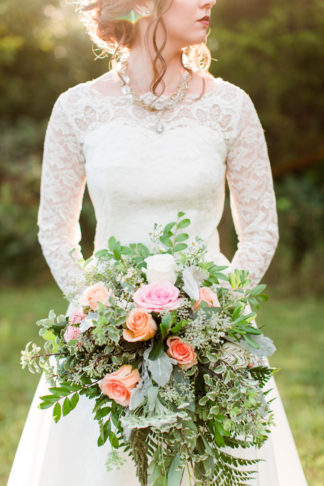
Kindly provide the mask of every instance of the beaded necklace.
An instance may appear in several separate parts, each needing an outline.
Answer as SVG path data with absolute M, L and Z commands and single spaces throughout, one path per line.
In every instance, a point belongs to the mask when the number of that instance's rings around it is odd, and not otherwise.
M 134 104 L 141 107 L 150 112 L 157 112 L 158 118 L 155 127 L 156 132 L 160 134 L 164 132 L 164 126 L 162 119 L 163 112 L 167 109 L 171 109 L 183 100 L 189 87 L 190 82 L 192 78 L 192 71 L 185 70 L 181 76 L 179 85 L 176 91 L 171 95 L 165 99 L 161 99 L 156 95 L 152 102 L 148 103 L 140 96 L 137 95 L 130 86 L 130 77 L 126 74 L 127 64 L 126 62 L 118 71 L 122 83 L 122 87 L 121 89 L 122 93 L 130 97 Z

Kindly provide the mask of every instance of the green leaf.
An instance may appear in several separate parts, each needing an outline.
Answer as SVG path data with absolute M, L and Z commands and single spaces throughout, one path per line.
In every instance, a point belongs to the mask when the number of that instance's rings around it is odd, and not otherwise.
M 170 465 L 170 467 L 168 473 L 167 486 L 178 486 L 180 483 L 182 477 L 183 469 L 177 470 L 177 468 L 182 465 L 181 464 L 180 454 L 179 453 L 174 456 L 174 457 Z
M 46 396 L 41 396 L 40 399 L 47 403 L 54 403 L 61 397 L 58 395 L 44 395 Z
M 266 287 L 266 284 L 260 284 L 258 285 L 252 289 L 251 288 L 250 295 L 255 296 L 259 295 Z
M 110 420 L 109 420 L 104 423 L 105 424 L 100 423 L 100 435 L 98 439 L 97 443 L 99 447 L 103 445 L 104 445 L 107 440 L 108 439 L 111 428 L 111 424 Z
M 184 320 L 180 320 L 176 325 L 171 328 L 171 333 L 174 334 L 178 333 L 183 327 L 187 325 L 190 321 Z
M 104 257 L 108 255 L 109 255 L 109 251 L 105 249 L 100 249 L 102 250 L 98 250 L 95 254 L 96 257 L 99 258 Z
M 66 397 L 63 403 L 63 409 L 62 407 L 63 415 L 64 416 L 65 416 L 70 412 L 72 408 L 71 407 L 70 401 L 68 397 Z
M 111 409 L 110 407 L 104 407 L 98 410 L 97 411 L 95 415 L 95 419 L 97 420 L 102 418 L 106 416 L 110 413 Z
M 71 390 L 69 388 L 65 387 L 50 387 L 49 389 L 52 393 L 61 397 L 62 396 L 66 396 L 70 394 L 71 392 Z
M 180 218 L 184 216 L 185 214 L 185 212 L 181 211 L 179 213 L 178 211 L 177 217 Z
M 169 233 L 173 227 L 174 227 L 176 223 L 174 222 L 170 222 L 172 223 L 168 223 L 164 228 L 163 233 L 166 234 L 164 233 Z
M 69 388 L 72 391 L 78 391 L 83 388 L 80 385 L 68 383 L 69 382 L 62 382 L 61 385 L 63 387 Z
M 235 319 L 238 319 L 241 313 L 242 307 L 242 303 L 238 303 L 235 308 L 232 315 L 232 320 L 235 321 L 237 320 Z
M 56 340 L 56 336 L 52 331 L 48 330 L 44 331 L 46 332 L 40 332 L 41 337 L 45 340 L 51 342 L 52 346 L 52 352 L 55 353 L 56 353 L 59 347 Z
M 256 349 L 259 349 L 260 345 L 247 335 L 244 335 L 244 340 L 252 347 Z
M 165 246 L 170 248 L 171 247 L 173 246 L 171 239 L 167 237 L 163 236 L 162 237 L 161 235 L 160 240 Z
M 216 429 L 215 427 L 214 432 L 214 436 L 216 444 L 220 447 L 224 447 L 225 446 L 225 442 L 223 438 Z
M 56 424 L 60 419 L 61 417 L 61 406 L 59 402 L 57 402 L 54 407 L 53 410 L 53 417 Z
M 181 251 L 187 248 L 188 245 L 184 243 L 180 243 L 176 245 L 175 244 L 174 251 L 174 252 Z
M 40 409 L 47 409 L 53 406 L 53 403 L 45 402 L 43 402 L 39 404 L 38 407 Z
M 185 219 L 181 220 L 177 225 L 177 228 L 180 229 L 186 228 L 187 227 L 191 224 L 191 220 L 189 219 Z
M 163 316 L 160 326 L 161 333 L 162 335 L 162 340 L 163 338 L 164 340 L 167 335 L 171 325 L 172 321 L 172 315 L 169 313 L 168 313 Z
M 56 323 L 58 324 L 53 325 L 53 330 L 58 332 L 65 328 L 67 324 L 67 321 L 62 321 L 60 322 Z
M 119 447 L 119 442 L 117 437 L 113 431 L 110 431 L 109 434 L 109 439 L 112 446 L 112 447 L 117 448 Z
M 111 251 L 113 251 L 115 248 L 117 242 L 115 237 L 113 236 L 111 236 L 108 241 L 108 246 Z
M 112 421 L 116 428 L 118 427 L 119 423 L 119 418 L 118 414 L 114 411 L 111 412 L 111 417 Z
M 175 241 L 177 242 L 181 242 L 187 240 L 189 237 L 190 236 L 186 233 L 182 233 L 177 235 L 176 234 Z
M 119 242 L 116 242 L 115 246 L 113 250 L 113 253 L 116 260 L 120 260 L 121 254 L 121 246 Z
M 148 359 L 153 361 L 159 358 L 162 354 L 164 350 L 164 346 L 163 341 L 156 341 L 148 357 Z
M 72 410 L 75 408 L 79 401 L 79 397 L 78 393 L 74 393 L 70 399 L 70 403 L 71 409 Z
M 262 334 L 262 331 L 261 330 L 250 326 L 246 326 L 245 330 L 247 334 L 260 335 Z

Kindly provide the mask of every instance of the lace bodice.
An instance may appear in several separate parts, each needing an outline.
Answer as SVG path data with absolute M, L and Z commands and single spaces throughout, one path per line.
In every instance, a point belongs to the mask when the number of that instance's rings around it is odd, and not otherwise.
M 124 244 L 142 241 L 149 246 L 150 242 L 144 238 L 153 228 L 155 222 L 164 224 L 174 219 L 179 210 L 184 210 L 192 223 L 188 231 L 191 237 L 198 235 L 206 241 L 209 255 L 217 264 L 229 264 L 229 271 L 238 268 L 249 270 L 252 284 L 259 283 L 269 265 L 278 241 L 278 224 L 271 169 L 263 130 L 251 99 L 242 89 L 220 78 L 213 78 L 211 88 L 196 102 L 197 95 L 188 94 L 181 103 L 163 114 L 164 132 L 159 134 L 155 129 L 157 115 L 134 105 L 126 94 L 112 95 L 109 89 L 117 74 L 111 71 L 98 78 L 75 86 L 59 96 L 53 108 L 46 132 L 41 183 L 41 196 L 38 217 L 39 239 L 44 255 L 57 282 L 64 293 L 71 292 L 75 279 L 82 279 L 82 271 L 77 259 L 81 258 L 79 217 L 86 182 L 94 206 L 97 222 L 94 246 L 95 251 L 106 246 L 109 236 L 114 235 Z M 217 228 L 223 212 L 226 178 L 229 186 L 231 211 L 238 238 L 238 246 L 231 263 L 220 251 Z M 77 249 L 72 260 L 70 252 L 73 248 Z M 146 93 L 143 97 L 149 99 L 152 94 Z

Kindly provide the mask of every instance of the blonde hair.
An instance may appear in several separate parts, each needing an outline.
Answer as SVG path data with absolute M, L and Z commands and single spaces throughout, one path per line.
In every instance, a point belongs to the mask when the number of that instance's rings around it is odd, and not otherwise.
M 135 40 L 137 32 L 137 22 L 133 23 L 125 19 L 119 18 L 129 14 L 135 6 L 139 4 L 139 0 L 98 0 L 94 2 L 90 0 L 78 0 L 78 9 L 81 14 L 81 18 L 86 27 L 88 33 L 93 42 L 101 49 L 101 56 L 111 56 L 111 66 L 115 67 L 118 62 L 123 60 L 128 57 L 129 52 Z M 154 24 L 153 33 L 153 44 L 155 51 L 155 57 L 153 61 L 153 66 L 154 78 L 151 85 L 152 92 L 156 95 L 156 88 L 161 82 L 164 86 L 162 93 L 165 88 L 163 77 L 166 71 L 167 66 L 162 54 L 165 45 L 167 41 L 167 35 L 166 28 L 163 17 L 165 0 L 154 0 L 154 9 L 149 14 L 155 14 L 156 19 L 152 23 Z M 183 49 L 182 61 L 185 68 L 203 72 L 208 72 L 211 61 L 211 53 L 205 42 L 201 44 L 188 46 Z M 161 47 L 158 47 L 156 41 L 157 30 L 160 25 L 165 33 L 165 37 Z M 158 70 L 157 63 L 159 60 L 162 66 Z

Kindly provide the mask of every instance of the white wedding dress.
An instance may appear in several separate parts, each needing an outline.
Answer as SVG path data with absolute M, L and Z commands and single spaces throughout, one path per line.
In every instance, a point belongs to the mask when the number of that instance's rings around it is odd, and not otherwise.
M 60 95 L 53 109 L 45 139 L 39 218 L 39 238 L 44 255 L 58 284 L 64 292 L 69 292 L 75 279 L 82 279 L 82 272 L 76 260 L 72 261 L 69 253 L 80 241 L 79 215 L 86 181 L 95 210 L 97 222 L 95 250 L 105 247 L 109 236 L 114 235 L 124 244 L 142 241 L 149 245 L 145 237 L 153 228 L 155 222 L 164 224 L 173 220 L 179 210 L 185 211 L 192 223 L 189 229 L 190 236 L 200 235 L 207 242 L 209 255 L 216 263 L 249 270 L 253 285 L 260 281 L 269 265 L 278 242 L 277 217 L 271 170 L 263 130 L 251 99 L 242 89 L 220 78 L 212 78 L 212 85 L 199 101 L 195 101 L 196 95 L 190 94 L 177 106 L 163 113 L 164 132 L 156 132 L 157 115 L 134 105 L 127 94 L 112 94 L 112 86 L 116 87 L 116 74 L 111 70 L 97 79 L 77 85 Z M 92 420 L 90 401 L 83 397 L 77 408 L 56 425 L 52 418 L 52 410 L 38 410 L 39 396 L 46 394 L 47 384 L 42 376 L 34 397 L 11 471 L 8 486 L 139 486 L 133 462 L 126 454 L 127 462 L 119 471 L 107 472 L 104 465 L 109 445 L 97 448 L 98 424 Z M 257 478 L 252 482 L 253 486 L 306 486 L 306 481 L 276 385 L 273 379 L 270 384 L 275 400 L 272 405 L 276 423 L 270 438 L 262 449 L 251 453 L 266 460 L 259 464 Z M 222 216 L 226 178 L 229 186 L 232 215 L 238 237 L 238 247 L 231 264 L 220 251 L 217 227 Z M 186 473 L 181 486 L 190 484 Z M 143 96 L 148 102 L 152 95 L 146 92 Z

